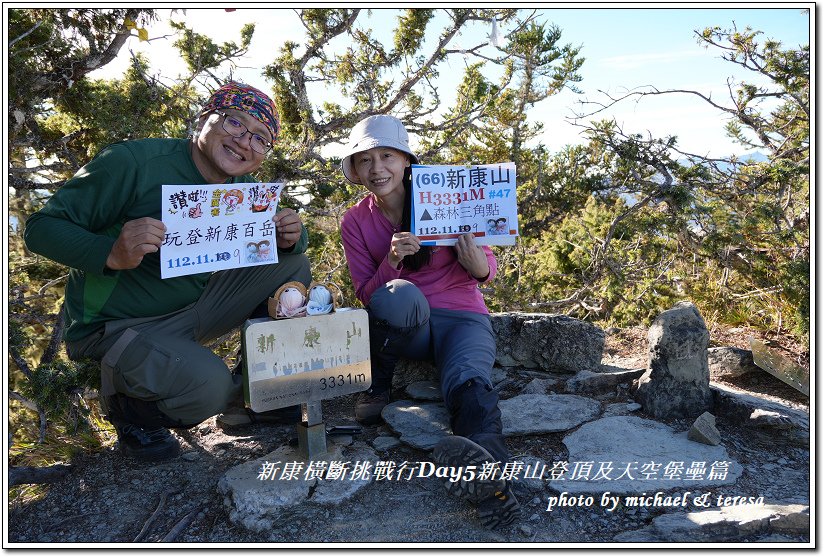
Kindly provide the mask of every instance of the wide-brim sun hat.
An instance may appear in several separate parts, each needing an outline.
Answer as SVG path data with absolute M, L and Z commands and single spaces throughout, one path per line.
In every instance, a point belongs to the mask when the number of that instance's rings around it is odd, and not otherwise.
M 342 170 L 346 178 L 352 183 L 362 185 L 362 182 L 357 179 L 353 171 L 351 157 L 356 153 L 379 147 L 388 147 L 396 149 L 410 155 L 412 164 L 418 164 L 418 159 L 409 146 L 409 136 L 402 122 L 398 119 L 389 115 L 374 115 L 362 120 L 352 129 L 342 162 Z

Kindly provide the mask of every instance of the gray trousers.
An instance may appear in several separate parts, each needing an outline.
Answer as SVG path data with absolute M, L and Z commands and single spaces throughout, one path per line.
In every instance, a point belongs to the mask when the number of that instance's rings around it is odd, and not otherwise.
M 251 313 L 283 284 L 295 280 L 308 286 L 311 281 L 309 262 L 305 255 L 279 254 L 279 263 L 217 272 L 213 274 L 200 298 L 185 308 L 162 316 L 108 321 L 103 329 L 79 341 L 66 343 L 69 356 L 74 359 L 87 357 L 101 362 L 101 394 L 106 396 L 118 393 L 134 398 L 155 403 L 162 413 L 182 425 L 193 425 L 225 410 L 229 402 L 240 396 L 240 382 L 234 381 L 223 360 L 203 345 L 241 325 Z
M 489 316 L 473 312 L 443 309 L 431 309 L 423 294 L 413 283 L 397 278 L 376 290 L 370 300 L 370 337 L 374 336 L 378 346 L 373 347 L 373 353 L 383 350 L 389 359 L 395 360 L 399 357 L 416 360 L 433 360 L 440 374 L 441 389 L 447 408 L 451 408 L 453 395 L 460 386 L 473 379 L 491 388 L 491 371 L 495 361 L 496 345 Z M 373 384 L 385 379 L 374 375 L 392 371 L 395 365 L 393 361 L 385 369 L 373 369 Z M 403 334 L 387 339 L 381 334 L 382 324 Z M 382 359 L 379 354 L 376 358 L 380 363 Z

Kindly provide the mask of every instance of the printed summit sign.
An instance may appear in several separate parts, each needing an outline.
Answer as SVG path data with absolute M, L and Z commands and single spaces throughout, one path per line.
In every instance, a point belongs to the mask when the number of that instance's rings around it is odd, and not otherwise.
M 412 230 L 424 245 L 454 245 L 461 234 L 472 233 L 478 245 L 514 245 L 518 234 L 518 215 L 516 197 L 516 168 L 513 162 L 495 164 L 462 166 L 426 165 L 412 165 Z

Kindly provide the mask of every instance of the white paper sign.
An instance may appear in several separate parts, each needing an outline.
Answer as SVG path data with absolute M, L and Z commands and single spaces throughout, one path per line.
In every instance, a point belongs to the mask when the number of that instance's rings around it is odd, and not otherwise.
M 162 279 L 192 274 L 275 263 L 278 261 L 275 228 L 272 218 L 276 211 L 283 183 L 238 183 L 213 185 L 163 185 L 163 222 L 167 228 L 165 237 L 160 249 Z
M 412 184 L 413 188 L 412 227 L 413 233 L 420 238 L 423 245 L 454 245 L 460 235 L 468 232 L 474 235 L 478 245 L 514 245 L 518 232 L 518 216 L 516 196 L 516 169 L 513 162 L 472 166 L 412 165 Z

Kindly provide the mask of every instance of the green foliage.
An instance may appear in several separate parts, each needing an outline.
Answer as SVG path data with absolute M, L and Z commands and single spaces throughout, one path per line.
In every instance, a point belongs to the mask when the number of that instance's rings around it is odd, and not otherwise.
M 299 209 L 308 228 L 314 279 L 341 285 L 348 305 L 358 305 L 340 242 L 340 216 L 365 193 L 342 178 L 339 159 L 327 148 L 345 142 L 351 127 L 366 115 L 389 113 L 400 117 L 412 134 L 422 162 L 434 164 L 485 163 L 509 160 L 517 162 L 521 237 L 515 247 L 494 247 L 500 268 L 496 280 L 483 287 L 490 309 L 561 312 L 605 325 L 645 324 L 683 297 L 693 300 L 713 321 L 791 332 L 809 341 L 810 286 L 809 47 L 787 48 L 751 30 L 709 28 L 698 35 L 702 45 L 720 50 L 727 61 L 764 76 L 768 85 L 735 84 L 726 129 L 735 139 L 769 154 L 767 162 L 688 160 L 678 150 L 676 133 L 660 139 L 622 131 L 613 121 L 594 122 L 588 131 L 588 143 L 551 153 L 535 142 L 544 124 L 530 120 L 529 109 L 566 88 L 576 91 L 582 65 L 581 48 L 562 44 L 558 27 L 535 22 L 529 13 L 513 9 L 407 9 L 397 12 L 397 30 L 386 45 L 377 39 L 362 9 L 322 8 L 297 11 L 307 34 L 302 42 L 285 44 L 264 70 L 281 118 L 282 136 L 258 173 L 259 179 L 289 181 L 282 205 Z M 255 26 L 244 26 L 237 41 L 219 43 L 178 23 L 176 44 L 190 72 L 167 83 L 149 74 L 147 61 L 138 55 L 119 79 L 91 80 L 85 76 L 136 30 L 126 20 L 142 25 L 155 16 L 153 9 L 16 9 L 8 11 L 10 212 L 21 221 L 105 144 L 131 138 L 187 135 L 202 103 L 203 92 L 224 82 L 249 46 Z M 98 368 L 88 362 L 68 362 L 50 348 L 66 268 L 27 253 L 16 230 L 9 237 L 10 280 L 8 342 L 13 364 L 10 385 L 43 409 L 51 422 L 47 439 L 57 447 L 71 446 L 79 425 L 89 422 L 95 432 L 82 446 L 93 447 L 104 441 L 95 405 L 87 406 L 79 394 L 98 383 Z M 29 412 L 14 401 L 15 458 L 35 454 L 38 429 Z M 495 17 L 508 41 L 501 48 L 464 43 L 474 25 L 487 27 Z M 444 104 L 435 80 L 440 73 L 453 70 L 464 67 L 454 104 Z M 213 348 L 228 360 L 238 345 L 235 336 Z
M 663 309 L 670 307 L 676 299 L 676 292 L 670 278 L 672 261 L 666 260 L 673 244 L 666 237 L 665 219 L 654 211 L 645 211 L 635 219 L 621 221 L 614 225 L 616 218 L 628 211 L 627 203 L 618 197 L 601 198 L 590 195 L 581 211 L 566 216 L 543 232 L 533 254 L 529 255 L 529 281 L 538 286 L 535 290 L 536 298 L 544 300 L 557 300 L 573 296 L 568 306 L 568 314 L 581 318 L 594 318 L 607 324 L 626 325 L 649 322 Z
M 14 320 L 8 320 L 7 342 L 10 350 L 15 350 L 23 353 L 30 344 L 30 340 L 24 331 L 21 322 Z
M 69 141 L 62 142 L 61 149 L 71 149 L 77 160 L 87 160 L 105 146 L 113 142 L 146 137 L 185 137 L 191 106 L 197 101 L 194 92 L 182 86 L 168 88 L 144 79 L 144 75 L 148 72 L 148 63 L 138 55 L 121 80 L 83 80 L 70 89 L 55 102 L 56 111 L 43 121 L 41 129 L 52 137 L 69 136 Z M 60 154 L 46 150 L 49 155 Z
M 425 35 L 426 26 L 434 16 L 434 10 L 430 9 L 420 9 L 417 8 L 404 10 L 403 14 L 399 15 L 394 38 L 394 47 L 397 55 L 413 56 L 420 48 Z
M 254 24 L 247 24 L 241 30 L 241 41 L 240 46 L 231 41 L 218 45 L 208 37 L 198 33 L 188 28 L 184 24 L 170 21 L 170 26 L 180 32 L 180 37 L 174 42 L 174 46 L 179 49 L 181 56 L 194 76 L 208 69 L 217 67 L 224 62 L 229 61 L 246 53 L 252 38 L 255 28 Z
M 79 361 L 68 361 L 56 360 L 46 364 L 40 365 L 33 370 L 29 379 L 21 388 L 21 393 L 27 398 L 35 402 L 46 411 L 47 417 L 53 421 L 85 421 L 91 411 L 82 404 L 78 404 L 78 399 L 87 388 L 99 388 L 100 369 L 98 364 L 89 360 Z

